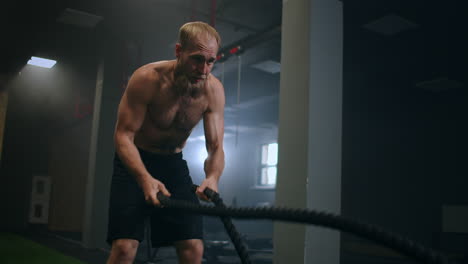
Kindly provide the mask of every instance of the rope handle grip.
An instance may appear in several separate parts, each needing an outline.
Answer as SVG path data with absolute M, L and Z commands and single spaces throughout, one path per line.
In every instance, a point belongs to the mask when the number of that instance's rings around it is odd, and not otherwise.
M 210 188 L 206 187 L 203 193 L 210 199 L 214 199 L 219 198 L 219 193 L 218 193 Z M 161 192 L 158 192 L 157 195 L 157 199 L 161 201 L 165 201 L 169 200 L 169 197 L 165 195 Z M 195 192 L 199 186 L 195 184 L 194 183 L 191 187 L 192 191 Z
M 221 216 L 220 218 L 241 260 L 241 264 L 252 264 L 246 245 L 242 238 L 241 234 L 237 230 L 229 216 Z M 216 205 L 216 208 L 227 208 L 220 196 L 217 192 L 207 187 L 203 192 L 209 199 L 212 202 Z M 180 201 L 171 201 L 168 196 L 165 196 L 162 192 L 158 192 L 157 197 L 162 204 L 167 205 L 171 207 L 170 203 L 177 203 Z M 192 191 L 195 192 L 199 186 L 193 184 L 191 187 Z
M 219 197 L 219 193 L 218 193 L 210 188 L 206 187 L 203 193 L 210 199 L 212 199 L 216 197 Z M 192 187 L 191 186 L 193 192 L 197 192 L 196 191 L 199 186 L 195 184 L 193 184 Z

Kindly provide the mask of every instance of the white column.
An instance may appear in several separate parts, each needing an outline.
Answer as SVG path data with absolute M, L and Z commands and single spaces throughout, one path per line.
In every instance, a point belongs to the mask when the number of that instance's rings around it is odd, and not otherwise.
M 341 130 L 342 120 L 341 116 L 342 106 L 342 2 L 335 0 L 283 0 L 282 41 L 279 128 L 279 153 L 278 176 L 276 192 L 276 205 L 298 208 L 305 208 L 340 213 L 341 195 Z M 274 230 L 274 263 L 326 263 L 339 264 L 340 254 L 340 237 L 338 232 L 317 227 L 292 224 L 276 223 Z
M 310 67 L 309 122 L 309 142 L 307 200 L 308 209 L 324 210 L 337 214 L 341 213 L 341 168 L 342 146 L 342 97 L 343 39 L 343 15 L 342 2 L 335 0 L 313 0 L 310 9 L 311 26 L 310 43 Z M 305 263 L 327 263 L 340 264 L 340 232 L 313 226 L 308 226 L 306 234 Z
M 106 242 L 108 214 L 108 207 L 110 192 L 110 184 L 113 168 L 113 159 L 115 150 L 113 138 L 118 106 L 122 94 L 121 81 L 121 63 L 119 53 L 119 45 L 115 43 L 107 46 L 114 48 L 109 48 L 104 51 L 104 60 L 100 63 L 98 71 L 94 106 L 93 113 L 93 121 L 91 135 L 90 153 L 86 194 L 86 199 L 83 232 L 83 246 L 90 248 L 100 248 L 106 246 Z

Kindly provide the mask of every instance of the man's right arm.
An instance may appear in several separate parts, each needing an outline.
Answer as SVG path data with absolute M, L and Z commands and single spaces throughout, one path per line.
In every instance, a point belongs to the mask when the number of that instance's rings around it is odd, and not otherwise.
M 138 150 L 134 143 L 134 139 L 135 135 L 142 125 L 144 121 L 148 105 L 153 97 L 154 88 L 154 84 L 158 77 L 153 73 L 144 68 L 140 68 L 134 73 L 130 79 L 125 92 L 121 100 L 118 110 L 117 122 L 114 135 L 114 142 L 116 147 L 116 151 L 122 161 L 141 187 L 145 195 L 146 200 L 156 205 L 160 205 L 155 195 L 158 191 L 162 191 L 166 195 L 170 195 L 164 185 L 152 177 L 146 169 L 142 161 Z

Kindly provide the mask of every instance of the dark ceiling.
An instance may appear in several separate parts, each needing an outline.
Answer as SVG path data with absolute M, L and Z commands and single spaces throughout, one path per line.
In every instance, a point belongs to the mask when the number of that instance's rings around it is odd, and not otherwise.
M 92 28 L 80 28 L 86 33 L 91 35 L 98 28 L 102 28 L 106 31 L 119 35 L 123 38 L 140 42 L 158 43 L 160 52 L 156 55 L 163 57 L 168 57 L 172 56 L 173 45 L 176 41 L 178 27 L 185 22 L 192 20 L 214 21 L 223 38 L 224 47 L 248 36 L 255 35 L 280 24 L 281 20 L 281 1 L 222 1 L 200 0 L 140 0 L 128 1 L 120 0 L 82 1 L 72 0 L 58 1 L 48 0 L 46 1 L 36 1 L 8 3 L 5 8 L 6 16 L 2 16 L 2 31 L 5 38 L 2 44 L 4 62 L 0 67 L 0 72 L 17 72 L 24 64 L 31 55 L 53 53 L 53 45 L 44 45 L 64 36 L 59 32 L 76 30 L 77 26 L 65 25 L 57 21 L 65 9 L 69 8 L 102 17 L 102 21 Z M 213 15 L 213 3 L 216 11 L 216 16 Z
M 258 0 L 254 1 L 244 0 L 237 1 L 227 0 L 116 0 L 112 1 L 106 0 L 91 1 L 66 0 L 62 1 L 46 0 L 47 1 L 10 2 L 4 4 L 2 20 L 2 56 L 4 60 L 0 67 L 0 72 L 17 72 L 31 55 L 50 52 L 51 47 L 46 47 L 47 39 L 54 39 L 62 37 L 58 34 L 64 26 L 56 21 L 66 7 L 100 16 L 104 19 L 97 25 L 126 38 L 154 43 L 158 43 L 161 51 L 156 57 L 172 57 L 172 46 L 175 42 L 177 29 L 182 23 L 194 19 L 210 22 L 213 16 L 213 2 L 216 10 L 215 23 L 223 38 L 224 48 L 248 36 L 257 36 L 265 30 L 279 28 L 281 21 L 281 11 L 282 1 Z M 389 37 L 382 36 L 382 41 L 389 42 L 404 38 L 413 43 L 419 40 L 425 40 L 424 46 L 437 46 L 442 49 L 448 45 L 450 50 L 458 49 L 461 43 L 466 44 L 467 32 L 465 27 L 468 10 L 465 2 L 452 0 L 444 1 L 427 1 L 417 0 L 413 1 L 389 0 L 376 1 L 370 0 L 344 0 L 345 29 L 349 33 L 363 30 L 364 25 L 389 14 L 395 14 L 417 25 L 416 29 Z M 261 48 L 277 53 L 280 42 L 280 33 L 273 36 L 275 45 Z M 279 60 L 279 54 L 264 55 Z M 263 39 L 263 44 L 268 43 L 272 38 Z M 372 32 L 368 32 L 376 38 L 380 36 Z M 93 28 L 86 31 L 92 32 Z
M 32 55 L 57 56 L 61 54 L 79 53 L 80 47 L 95 45 L 95 41 L 103 32 L 120 36 L 120 38 L 140 45 L 143 51 L 140 63 L 173 58 L 173 48 L 176 41 L 178 27 L 189 20 L 201 20 L 209 22 L 215 17 L 215 24 L 223 39 L 223 49 L 247 39 L 252 46 L 242 55 L 242 101 L 246 110 L 261 104 L 276 105 L 273 109 L 251 122 L 263 128 L 277 122 L 277 111 L 279 84 L 279 74 L 266 73 L 248 66 L 265 60 L 280 61 L 282 0 L 216 0 L 95 0 L 67 0 L 61 1 L 45 0 L 47 1 L 12 2 L 4 4 L 6 16 L 2 16 L 2 52 L 3 62 L 0 66 L 1 79 L 5 80 L 6 75 L 14 76 Z M 371 79 L 376 76 L 391 76 L 392 86 L 404 89 L 409 85 L 423 89 L 437 90 L 441 87 L 467 88 L 468 32 L 466 28 L 468 14 L 466 2 L 451 0 L 446 1 L 356 0 L 342 1 L 344 9 L 344 60 L 343 69 L 345 78 L 353 78 L 354 72 L 362 75 L 364 70 L 367 78 Z M 66 7 L 103 17 L 95 27 L 87 28 L 56 22 Z M 237 60 L 233 58 L 225 62 L 224 72 L 226 76 L 227 118 L 237 102 Z M 67 40 L 76 43 L 72 51 L 68 49 L 69 45 L 62 45 Z M 220 63 L 214 70 L 215 75 L 220 76 Z M 212 3 L 216 4 L 214 13 Z

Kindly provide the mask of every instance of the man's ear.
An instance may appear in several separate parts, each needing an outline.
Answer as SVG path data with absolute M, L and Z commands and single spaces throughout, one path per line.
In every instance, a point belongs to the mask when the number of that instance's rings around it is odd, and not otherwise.
M 175 48 L 175 54 L 177 59 L 179 59 L 182 49 L 182 47 L 180 43 L 176 43 Z

